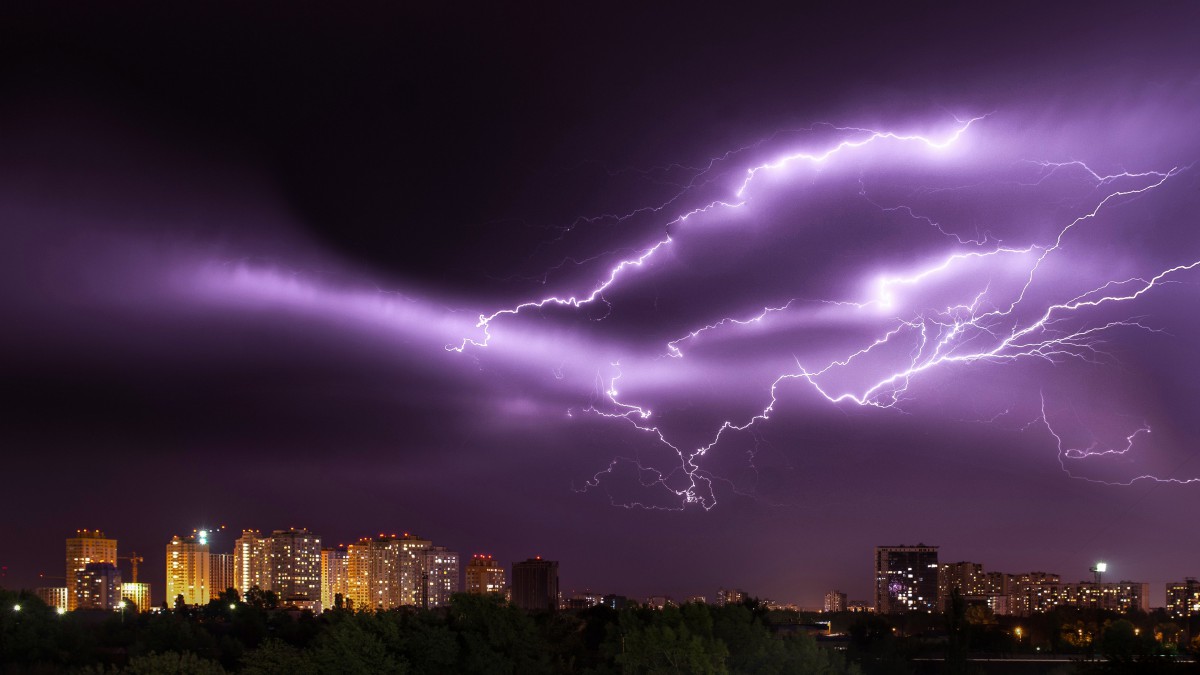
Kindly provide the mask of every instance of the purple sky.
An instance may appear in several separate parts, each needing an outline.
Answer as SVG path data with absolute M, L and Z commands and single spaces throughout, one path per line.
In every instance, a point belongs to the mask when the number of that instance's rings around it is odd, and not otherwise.
M 821 13 L 674 8 L 620 11 L 417 9 L 365 4 L 343 14 L 236 5 L 187 10 L 149 3 L 87 8 L 8 7 L 0 35 L 0 297 L 6 310 L 0 364 L 10 399 L 0 430 L 5 586 L 36 586 L 38 573 L 62 574 L 62 539 L 76 528 L 100 528 L 145 556 L 149 579 L 161 594 L 163 547 L 194 527 L 310 528 L 334 544 L 381 531 L 412 531 L 462 552 L 559 559 L 563 589 L 711 597 L 721 585 L 814 607 L 831 588 L 869 599 L 874 545 L 939 544 L 943 561 L 972 560 L 998 571 L 1048 570 L 1077 581 L 1101 558 L 1114 578 L 1151 582 L 1153 604 L 1161 604 L 1164 582 L 1200 574 L 1200 545 L 1189 526 L 1200 494 L 1197 284 L 1200 264 L 1200 148 L 1195 7 L 1016 3 L 988 10 L 922 6 Z

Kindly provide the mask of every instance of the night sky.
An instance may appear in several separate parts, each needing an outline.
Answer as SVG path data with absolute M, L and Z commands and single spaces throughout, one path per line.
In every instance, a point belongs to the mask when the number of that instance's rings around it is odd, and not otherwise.
M 570 3 L 480 8 L 461 3 L 232 4 L 6 3 L 0 22 L 0 368 L 7 400 L 0 418 L 0 558 L 6 587 L 59 585 L 66 535 L 97 527 L 147 558 L 143 574 L 162 595 L 164 549 L 172 535 L 227 524 L 216 545 L 229 551 L 240 528 L 308 527 L 332 544 L 382 532 L 414 532 L 459 552 L 558 559 L 563 590 L 712 597 L 719 586 L 813 607 L 829 589 L 870 600 L 874 545 L 939 544 L 941 561 L 972 560 L 1006 573 L 1044 570 L 1077 582 L 1102 558 L 1111 578 L 1151 582 L 1151 604 L 1162 604 L 1164 582 L 1200 575 L 1196 514 L 1200 499 L 1200 311 L 1200 8 L 1192 3 L 831 4 L 816 10 L 739 3 L 717 8 Z

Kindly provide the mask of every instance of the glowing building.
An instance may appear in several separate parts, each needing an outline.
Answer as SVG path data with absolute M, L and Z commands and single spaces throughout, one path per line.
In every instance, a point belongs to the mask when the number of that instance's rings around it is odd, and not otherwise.
M 151 603 L 150 588 L 150 584 L 142 582 L 126 582 L 121 584 L 120 594 L 121 598 L 132 602 L 140 612 L 149 611 L 152 607 Z
M 84 570 L 87 564 L 99 562 L 117 564 L 117 540 L 106 538 L 102 531 L 82 529 L 76 531 L 75 536 L 66 539 L 66 569 L 64 577 L 67 590 L 67 610 L 74 610 L 78 605 L 76 573 Z
M 303 529 L 275 530 L 269 539 L 270 559 L 269 572 L 269 589 L 275 592 L 282 604 L 314 609 L 320 612 L 321 588 L 321 538 Z
M 44 602 L 47 606 L 64 610 L 64 612 L 67 608 L 68 602 L 68 589 L 65 587 L 39 587 L 34 590 L 36 596 Z
M 915 611 L 928 612 L 936 611 L 938 596 L 938 574 L 937 547 L 920 544 L 914 546 L 884 546 L 875 548 L 875 606 L 877 612 L 890 614 Z
M 122 585 L 120 572 L 114 563 L 108 562 L 94 562 L 86 564 L 83 570 L 75 571 L 75 584 L 77 600 L 77 609 L 100 609 L 109 610 L 118 608 L 121 597 L 120 590 Z
M 349 551 L 344 547 L 336 548 L 322 548 L 321 553 L 321 607 L 326 610 L 336 607 L 339 595 L 344 603 L 349 597 Z
M 210 553 L 210 581 L 209 585 L 211 599 L 218 599 L 221 594 L 232 588 L 236 588 L 234 579 L 235 559 L 234 553 Z
M 424 565 L 424 552 L 432 546 L 432 542 L 405 532 L 398 540 L 401 553 L 399 570 L 400 574 L 399 582 L 401 597 L 400 604 L 418 606 L 422 604 L 422 596 L 425 591 L 424 586 L 424 579 L 426 572 Z
M 263 538 L 258 530 L 244 530 L 241 536 L 235 542 L 233 558 L 233 586 L 243 598 L 247 591 L 254 587 L 264 590 L 270 589 L 269 571 L 270 567 L 270 551 L 267 540 Z
M 467 564 L 465 573 L 467 593 L 482 594 L 503 593 L 505 585 L 505 569 L 497 563 L 491 555 L 475 554 Z
M 847 611 L 847 595 L 839 591 L 835 590 L 827 593 L 824 598 L 823 612 L 842 612 Z
M 558 561 L 543 560 L 541 556 L 513 563 L 511 604 L 528 611 L 553 611 L 557 609 L 559 596 L 558 583 Z
M 348 570 L 347 595 L 353 609 L 375 609 L 386 610 L 403 604 L 400 589 L 400 568 L 402 552 L 398 540 L 382 535 L 376 538 L 363 538 L 348 547 Z
M 459 591 L 459 554 L 449 551 L 444 546 L 434 546 L 423 551 L 422 567 L 424 579 L 424 588 L 421 606 L 428 608 L 448 606 L 452 595 Z
M 1166 584 L 1166 611 L 1170 616 L 1178 618 L 1189 618 L 1195 616 L 1200 616 L 1200 582 L 1196 578 L 1188 577 L 1182 582 L 1173 582 Z
M 985 572 L 982 564 L 969 562 L 941 563 L 938 568 L 937 605 L 937 610 L 941 612 L 949 611 L 952 592 L 957 590 L 960 596 L 965 599 L 969 598 L 974 599 L 985 598 L 992 594 L 991 584 L 988 576 Z
M 739 589 L 731 589 L 719 588 L 716 597 L 716 606 L 734 605 L 739 604 L 745 600 L 749 595 L 743 590 Z
M 185 605 L 206 605 L 210 599 L 211 560 L 208 542 L 203 533 L 186 537 L 174 536 L 166 548 L 166 596 L 168 604 L 173 604 L 178 597 L 182 595 Z

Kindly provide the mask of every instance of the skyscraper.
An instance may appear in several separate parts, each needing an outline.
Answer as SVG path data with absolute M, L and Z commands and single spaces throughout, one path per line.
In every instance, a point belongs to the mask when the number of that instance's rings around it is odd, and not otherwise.
M 882 613 L 900 613 L 912 611 L 932 612 L 937 610 L 938 584 L 937 547 L 919 544 L 915 546 L 884 546 L 875 548 L 875 601 L 876 611 Z
M 269 588 L 276 593 L 281 604 L 291 604 L 320 611 L 321 589 L 321 538 L 304 529 L 275 530 L 269 539 L 270 546 Z
M 102 531 L 82 529 L 76 531 L 75 536 L 66 539 L 66 569 L 64 577 L 67 589 L 67 609 L 72 610 L 78 606 L 76 572 L 83 571 L 88 563 L 98 562 L 117 563 L 117 540 L 106 538 Z
M 348 547 L 348 598 L 355 609 L 388 609 L 401 605 L 400 578 L 401 549 L 398 541 L 385 535 L 374 538 L 363 538 Z
M 235 555 L 230 553 L 210 553 L 210 581 L 209 586 L 211 599 L 216 599 L 230 588 L 236 588 L 234 579 Z
M 505 585 L 505 569 L 497 563 L 491 555 L 475 554 L 466 566 L 466 592 L 478 594 L 502 593 Z
M 440 546 L 434 546 L 423 551 L 424 591 L 421 606 L 428 608 L 439 607 L 449 605 L 451 596 L 459 591 L 459 555 L 455 552 L 448 551 L 446 547 Z
M 178 596 L 182 596 L 185 603 L 189 605 L 203 605 L 208 603 L 211 598 L 210 590 L 211 564 L 209 546 L 205 537 L 197 535 L 191 535 L 186 537 L 174 536 L 166 548 L 166 599 L 169 604 L 173 604 Z
M 233 571 L 233 587 L 244 597 L 247 591 L 254 587 L 264 590 L 269 589 L 270 551 L 267 540 L 263 538 L 258 530 L 243 530 L 242 535 L 235 541 Z
M 555 611 L 558 603 L 558 561 L 544 560 L 539 556 L 522 562 L 513 563 L 512 584 L 512 605 L 529 611 Z
M 960 596 L 967 598 L 978 598 L 991 595 L 991 584 L 988 576 L 984 571 L 982 564 L 969 562 L 958 562 L 954 563 L 939 564 L 938 572 L 938 584 L 937 607 L 938 611 L 945 612 L 950 608 L 950 602 L 953 591 L 957 590 Z
M 343 547 L 323 548 L 321 552 L 321 601 L 323 610 L 333 609 L 336 605 L 337 597 L 341 596 L 344 603 L 349 597 L 349 554 L 347 549 Z
M 102 609 L 106 610 L 117 609 L 121 600 L 121 573 L 113 562 L 92 562 L 86 564 L 84 569 L 75 572 L 75 584 L 78 609 Z
M 432 542 L 405 532 L 398 540 L 401 552 L 399 569 L 400 575 L 399 583 L 401 595 L 400 604 L 419 606 L 424 592 L 423 588 L 426 571 L 424 567 L 425 560 L 424 552 L 432 546 Z

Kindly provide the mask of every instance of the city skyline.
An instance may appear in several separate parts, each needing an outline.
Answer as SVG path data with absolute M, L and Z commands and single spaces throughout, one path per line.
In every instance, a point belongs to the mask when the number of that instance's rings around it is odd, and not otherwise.
M 67 577 L 43 576 L 26 590 L 54 591 L 56 585 L 43 582 L 56 579 L 74 579 L 70 570 L 90 569 L 96 562 L 111 565 L 121 586 L 123 570 L 134 556 L 141 567 L 140 588 L 131 574 L 123 590 L 149 605 L 171 604 L 176 594 L 184 594 L 187 604 L 204 604 L 231 587 L 243 593 L 252 586 L 275 591 L 280 598 L 298 599 L 316 609 L 333 607 L 335 593 L 361 609 L 376 587 L 354 590 L 355 544 L 364 553 L 370 544 L 412 544 L 420 570 L 444 569 L 434 562 L 443 554 L 453 556 L 451 566 L 432 578 L 422 597 L 421 585 L 410 578 L 407 592 L 398 587 L 381 593 L 399 593 L 396 599 L 373 603 L 378 607 L 444 605 L 452 592 L 511 592 L 510 568 L 542 564 L 542 555 L 512 560 L 508 566 L 491 554 L 464 554 L 407 532 L 361 537 L 350 544 L 323 544 L 320 536 L 303 528 L 276 529 L 264 537 L 261 530 L 247 529 L 227 547 L 219 542 L 228 528 L 197 528 L 187 536 L 174 535 L 166 546 L 164 582 L 147 586 L 145 555 L 120 555 L 119 541 L 98 529 L 80 529 L 66 539 Z M 1062 603 L 1082 602 L 1079 589 L 1100 581 L 1103 573 L 1110 572 L 1107 561 L 1096 562 L 1078 579 L 1036 564 L 999 572 L 994 565 L 957 558 L 955 562 L 937 559 L 940 546 L 919 544 L 873 546 L 875 570 L 864 594 L 841 592 L 860 585 L 861 579 L 843 577 L 833 588 L 800 587 L 791 595 L 769 596 L 725 582 L 715 589 L 689 588 L 684 593 L 630 592 L 624 587 L 603 587 L 588 582 L 572 587 L 558 582 L 558 561 L 552 559 L 554 583 L 561 600 L 610 595 L 638 600 L 658 598 L 678 603 L 704 597 L 717 604 L 752 597 L 809 611 L 830 611 L 831 604 L 842 608 L 865 607 L 888 614 L 912 611 L 944 611 L 951 586 L 973 601 L 992 595 L 1013 595 L 1004 604 L 987 603 L 995 613 L 1023 615 Z M 1139 607 L 1171 609 L 1200 596 L 1200 588 L 1189 570 L 1161 583 L 1125 577 L 1115 565 L 1106 584 L 1118 589 L 1135 583 Z M 304 574 L 317 574 L 301 599 L 288 581 L 282 584 L 267 561 L 281 556 L 278 546 L 288 547 L 287 541 L 312 538 L 312 558 Z M 1049 584 L 1053 594 L 1040 601 L 1015 598 L 1020 584 Z M 199 546 L 212 561 L 201 567 L 194 558 L 173 559 L 172 553 L 189 547 L 189 555 Z M 393 563 L 361 561 L 356 569 L 396 564 L 409 557 L 407 545 L 402 555 L 398 549 Z M 911 577 L 915 567 L 931 569 L 924 581 Z M 228 558 L 229 571 L 218 572 L 216 558 Z M 67 586 L 63 600 L 71 607 L 77 596 Z M 397 570 L 394 580 L 403 586 L 405 576 Z M 820 601 L 810 604 L 800 598 L 820 596 Z M 341 556 L 337 571 L 330 555 Z M 482 582 L 498 578 L 499 586 Z M 447 589 L 440 595 L 435 586 Z
M 32 587 L 63 572 L 63 534 L 97 526 L 157 576 L 171 536 L 191 530 L 302 525 L 330 544 L 408 530 L 462 556 L 485 551 L 508 564 L 537 556 L 562 562 L 561 588 L 681 598 L 733 589 L 816 608 L 834 588 L 853 601 L 873 598 L 873 547 L 927 541 L 947 557 L 1017 574 L 1043 570 L 1072 583 L 1104 560 L 1112 577 L 1150 583 L 1152 606 L 1165 603 L 1165 585 L 1196 573 L 1200 544 L 1185 525 L 1200 493 L 1200 360 L 1194 355 L 1200 282 L 1200 153 L 1197 7 L 1188 4 L 1034 3 L 809 8 L 404 6 L 373 1 L 351 8 L 301 10 L 287 5 L 140 3 L 62 8 L 27 2 L 0 8 L 0 347 L 0 374 L 14 402 L 1 422 L 0 586 Z M 233 530 L 222 531 L 221 553 L 233 553 Z

